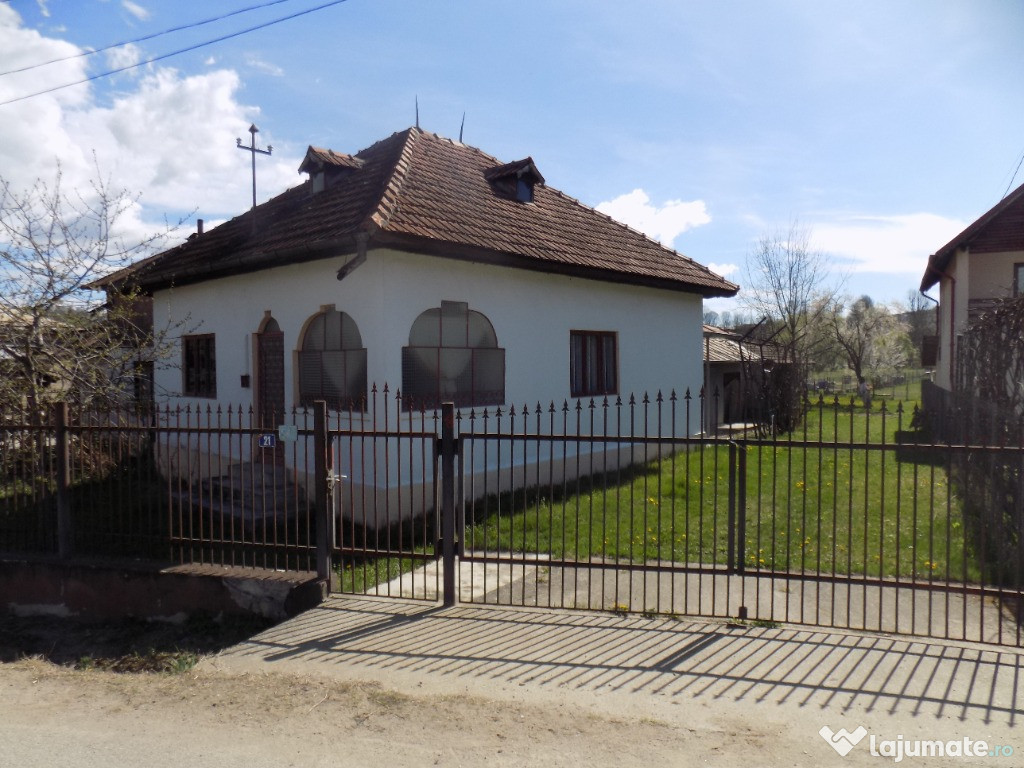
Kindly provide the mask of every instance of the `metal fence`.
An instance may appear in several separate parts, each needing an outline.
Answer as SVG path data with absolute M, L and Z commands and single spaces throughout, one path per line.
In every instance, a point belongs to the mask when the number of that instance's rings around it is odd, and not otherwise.
M 731 425 L 720 435 L 695 434 L 705 404 L 699 399 L 674 394 L 482 409 L 410 411 L 399 396 L 373 388 L 367 400 L 346 411 L 296 409 L 268 430 L 250 410 L 164 409 L 143 418 L 122 414 L 52 414 L 33 423 L 19 414 L 0 414 L 3 484 L 0 499 L 0 551 L 135 558 L 316 571 L 342 591 L 438 600 L 707 616 L 762 623 L 785 622 L 1021 645 L 1024 598 L 1024 450 L 1018 445 L 936 437 L 918 411 L 878 399 L 869 411 L 853 399 L 821 398 L 807 404 L 799 431 L 776 439 L 755 439 L 745 425 Z M 1001 478 L 1001 497 L 977 490 L 995 470 Z

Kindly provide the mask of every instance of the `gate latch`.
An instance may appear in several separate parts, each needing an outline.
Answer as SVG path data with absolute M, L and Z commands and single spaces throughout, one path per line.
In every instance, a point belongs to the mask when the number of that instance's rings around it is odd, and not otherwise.
M 347 475 L 330 472 L 327 477 L 328 489 L 332 493 L 336 487 L 341 487 L 342 480 L 347 479 Z

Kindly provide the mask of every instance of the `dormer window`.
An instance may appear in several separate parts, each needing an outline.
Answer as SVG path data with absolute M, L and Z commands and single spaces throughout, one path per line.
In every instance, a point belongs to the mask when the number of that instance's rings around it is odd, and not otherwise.
M 533 203 L 535 196 L 535 187 L 538 183 L 543 184 L 544 178 L 537 169 L 532 159 L 528 158 L 485 170 L 485 177 L 499 194 L 523 203 Z
M 309 146 L 305 157 L 299 168 L 299 173 L 309 173 L 312 184 L 312 190 L 313 194 L 320 192 L 362 167 L 364 160 L 354 156 L 335 152 L 331 150 Z
M 520 202 L 527 202 L 532 203 L 534 199 L 534 191 L 532 181 L 522 176 L 517 178 L 516 199 Z

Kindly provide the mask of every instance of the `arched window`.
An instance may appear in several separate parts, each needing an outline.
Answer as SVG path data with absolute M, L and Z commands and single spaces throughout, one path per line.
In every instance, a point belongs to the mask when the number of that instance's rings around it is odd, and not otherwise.
M 504 403 L 505 349 L 499 348 L 491 322 L 483 314 L 468 309 L 467 303 L 445 301 L 440 308 L 427 309 L 413 322 L 409 338 L 409 346 L 403 348 L 403 395 L 407 407 L 432 407 L 451 400 L 458 407 L 497 405 Z
M 301 405 L 311 406 L 315 400 L 324 399 L 330 407 L 337 409 L 363 408 L 367 389 L 367 355 L 357 326 L 350 316 L 333 308 L 329 308 L 316 315 L 307 323 L 299 353 L 299 389 Z

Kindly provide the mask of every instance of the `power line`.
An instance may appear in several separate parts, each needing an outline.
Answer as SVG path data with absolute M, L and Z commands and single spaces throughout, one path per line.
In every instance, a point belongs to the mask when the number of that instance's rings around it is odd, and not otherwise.
M 6 71 L 0 72 L 0 76 L 19 73 L 61 62 L 89 56 L 122 46 L 151 40 L 169 34 L 202 26 L 255 10 L 261 9 L 286 2 L 290 2 L 292 0 L 272 0 L 264 3 L 244 8 L 219 16 L 171 28 L 134 39 L 111 44 L 98 48 L 80 52 L 75 54 Z
M 169 58 L 275 25 L 279 23 L 334 6 L 341 4 L 348 0 L 333 0 L 318 6 L 235 32 L 168 53 L 153 57 L 144 61 L 110 70 L 79 80 L 10 99 L 0 102 L 0 107 L 57 91 L 66 88 L 96 80 Z
M 1003 194 L 1002 199 L 1006 197 L 1012 187 L 1017 175 L 1021 168 L 1024 163 L 1024 154 L 1023 152 L 1021 158 L 1016 167 L 1011 177 L 1007 187 Z

